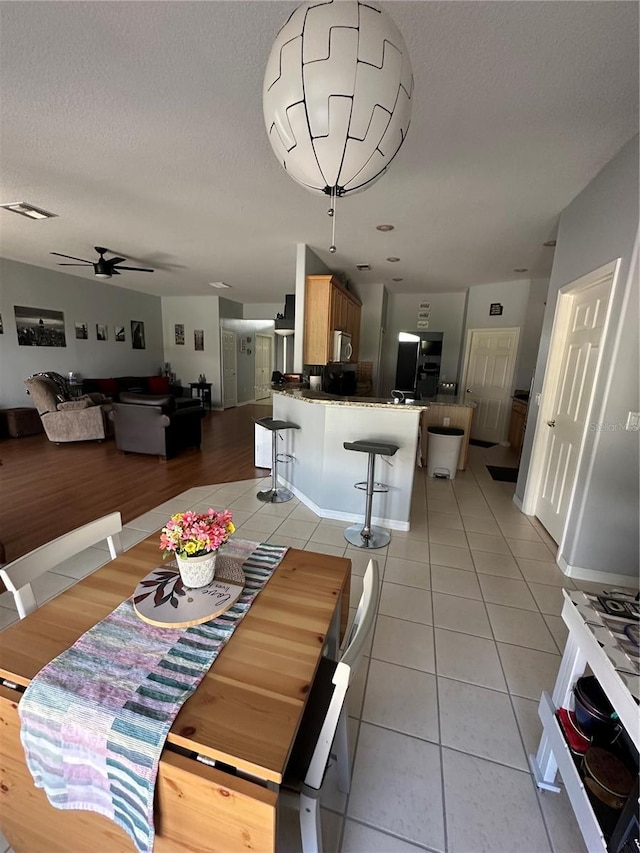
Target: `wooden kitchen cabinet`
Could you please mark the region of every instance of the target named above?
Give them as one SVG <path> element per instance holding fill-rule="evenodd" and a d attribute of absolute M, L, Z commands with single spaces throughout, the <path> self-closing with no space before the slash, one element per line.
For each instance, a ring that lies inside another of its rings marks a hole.
<path fill-rule="evenodd" d="M 346 332 L 352 336 L 353 353 L 350 362 L 357 362 L 359 344 L 361 304 L 355 295 L 346 290 L 334 276 L 310 276 L 306 277 L 303 359 L 305 364 L 328 364 L 333 358 L 333 332 L 338 331 Z"/>
<path fill-rule="evenodd" d="M 508 440 L 511 447 L 519 454 L 522 448 L 528 410 L 528 403 L 524 401 L 513 399 L 508 434 Z"/>

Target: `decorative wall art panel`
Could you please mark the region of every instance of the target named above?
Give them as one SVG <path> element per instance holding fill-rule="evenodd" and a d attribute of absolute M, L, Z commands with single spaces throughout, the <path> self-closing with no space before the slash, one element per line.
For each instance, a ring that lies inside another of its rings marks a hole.
<path fill-rule="evenodd" d="M 63 312 L 47 309 L 34 308 L 14 305 L 18 342 L 20 346 L 28 346 L 66 347 L 66 342 Z"/>
<path fill-rule="evenodd" d="M 145 338 L 144 323 L 140 321 L 131 321 L 132 349 L 146 349 Z"/>

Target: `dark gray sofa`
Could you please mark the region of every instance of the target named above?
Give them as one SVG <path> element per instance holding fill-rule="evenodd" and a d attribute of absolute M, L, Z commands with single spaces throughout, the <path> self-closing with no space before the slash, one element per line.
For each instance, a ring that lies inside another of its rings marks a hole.
<path fill-rule="evenodd" d="M 177 409 L 175 397 L 168 395 L 148 395 L 121 391 L 118 402 L 114 404 L 109 417 L 113 420 L 116 446 L 121 451 L 156 455 L 163 459 L 170 459 L 188 447 L 201 448 L 201 423 L 205 413 L 200 400 L 194 399 L 190 405 L 182 405 Z"/>

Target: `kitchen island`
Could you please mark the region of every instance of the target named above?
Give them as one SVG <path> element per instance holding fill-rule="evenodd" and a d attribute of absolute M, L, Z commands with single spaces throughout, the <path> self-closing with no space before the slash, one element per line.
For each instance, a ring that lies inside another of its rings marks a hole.
<path fill-rule="evenodd" d="M 365 439 L 395 443 L 400 448 L 391 459 L 377 456 L 375 480 L 386 484 L 390 491 L 375 495 L 373 505 L 373 524 L 401 531 L 409 530 L 411 495 L 417 456 L 420 415 L 429 404 L 395 405 L 386 398 L 341 397 L 324 393 L 301 390 L 285 390 L 273 392 L 273 418 L 294 422 L 301 429 L 282 431 L 279 451 L 294 456 L 289 464 L 279 467 L 280 479 L 303 503 L 319 516 L 353 522 L 364 521 L 365 495 L 353 485 L 366 479 L 367 455 L 345 450 L 342 443 Z"/>

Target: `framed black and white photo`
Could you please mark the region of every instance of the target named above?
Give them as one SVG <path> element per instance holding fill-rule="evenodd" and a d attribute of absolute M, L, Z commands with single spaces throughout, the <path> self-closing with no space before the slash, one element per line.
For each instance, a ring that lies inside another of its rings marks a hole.
<path fill-rule="evenodd" d="M 194 330 L 194 346 L 196 351 L 204 351 L 204 330 Z"/>
<path fill-rule="evenodd" d="M 131 321 L 131 326 L 132 348 L 135 349 L 145 349 L 145 338 L 144 323 L 140 321 Z"/>
<path fill-rule="evenodd" d="M 185 345 L 185 329 L 184 324 L 175 324 L 175 345 Z"/>
<path fill-rule="evenodd" d="M 66 347 L 66 342 L 63 312 L 49 309 L 43 309 L 20 306 L 14 306 L 18 341 L 20 346 Z"/>
<path fill-rule="evenodd" d="M 96 336 L 98 341 L 106 341 L 108 338 L 108 330 L 106 325 L 102 324 L 96 324 Z"/>
<path fill-rule="evenodd" d="M 0 334 L 3 334 L 3 327 L 2 316 L 0 313 Z"/>
<path fill-rule="evenodd" d="M 79 340 L 88 340 L 88 323 L 75 322 L 75 338 Z"/>
<path fill-rule="evenodd" d="M 122 326 L 114 326 L 115 342 L 125 342 L 125 328 Z"/>

